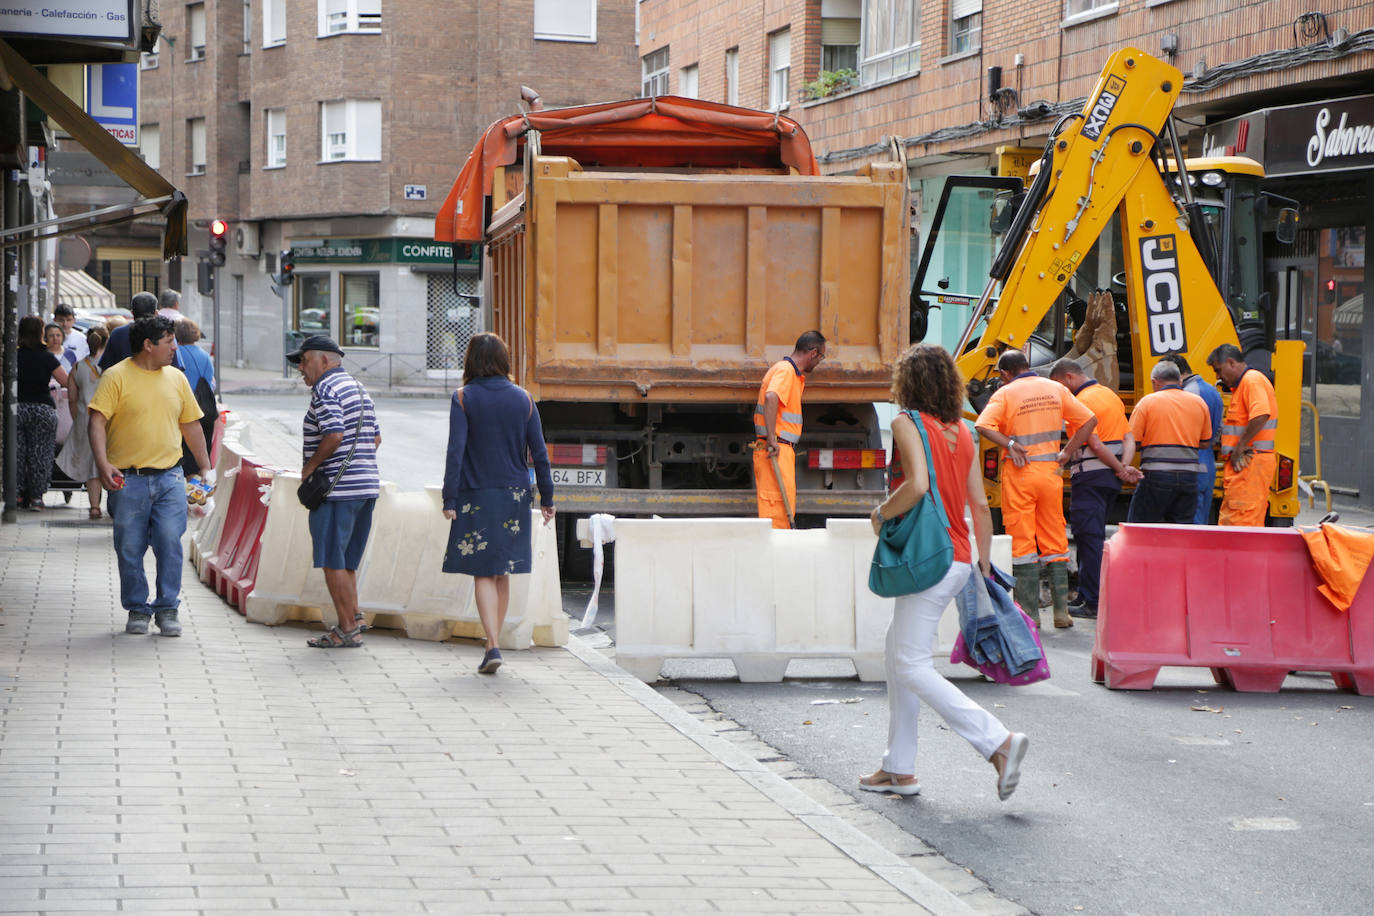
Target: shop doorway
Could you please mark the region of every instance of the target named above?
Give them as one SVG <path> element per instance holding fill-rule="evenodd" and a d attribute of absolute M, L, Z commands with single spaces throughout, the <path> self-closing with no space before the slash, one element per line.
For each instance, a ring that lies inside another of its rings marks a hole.
<path fill-rule="evenodd" d="M 461 370 L 469 338 L 481 330 L 481 317 L 478 295 L 478 279 L 475 275 L 458 274 L 456 291 L 453 277 L 448 274 L 434 274 L 427 278 L 427 323 L 426 368 L 430 370 Z"/>

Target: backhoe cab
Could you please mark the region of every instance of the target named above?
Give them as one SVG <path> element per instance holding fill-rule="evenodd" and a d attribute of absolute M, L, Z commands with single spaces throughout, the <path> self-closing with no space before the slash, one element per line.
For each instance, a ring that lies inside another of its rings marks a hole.
<path fill-rule="evenodd" d="M 1216 383 L 1205 357 L 1220 344 L 1233 343 L 1274 380 L 1279 400 L 1278 471 L 1271 492 L 1271 516 L 1280 524 L 1296 515 L 1302 343 L 1276 340 L 1273 310 L 1262 284 L 1262 233 L 1269 227 L 1278 242 L 1291 242 L 1297 217 L 1293 202 L 1259 190 L 1262 166 L 1240 156 L 1184 160 L 1171 114 L 1183 80 L 1180 70 L 1131 47 L 1112 55 L 1082 113 L 1064 118 L 1054 127 L 1028 188 L 1016 177 L 958 176 L 948 179 L 933 217 L 911 295 L 913 329 L 924 326 L 931 309 L 941 309 L 944 323 L 959 314 L 963 334 L 944 338 L 955 354 L 974 410 L 981 409 L 999 383 L 994 364 L 1008 346 L 1026 350 L 1033 367 L 1045 372 L 1055 359 L 1075 351 L 1074 335 L 1096 293 L 1111 293 L 1116 333 L 1099 340 L 1096 356 L 1106 358 L 1128 409 L 1149 390 L 1149 370 L 1165 354 L 1184 354 L 1195 372 Z M 982 456 L 991 499 L 999 497 L 996 449 Z"/>

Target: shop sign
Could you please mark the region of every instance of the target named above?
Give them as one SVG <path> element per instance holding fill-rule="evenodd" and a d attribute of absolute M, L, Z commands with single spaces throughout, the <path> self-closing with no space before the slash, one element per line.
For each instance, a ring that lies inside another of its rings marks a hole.
<path fill-rule="evenodd" d="M 1374 168 L 1374 94 L 1301 105 L 1272 108 L 1208 126 L 1202 144 L 1203 155 L 1246 155 L 1261 161 L 1268 177 Z"/>
<path fill-rule="evenodd" d="M 448 264 L 453 260 L 452 245 L 424 238 L 371 238 L 367 239 L 335 239 L 291 240 L 290 246 L 298 263 L 355 263 Z M 467 256 L 459 260 L 475 263 L 479 258 L 480 249 L 476 246 L 468 246 Z"/>
<path fill-rule="evenodd" d="M 45 38 L 62 38 L 80 41 L 118 42 L 134 47 L 141 15 L 136 20 L 133 0 L 9 0 L 0 10 L 0 34 L 17 35 Z"/>

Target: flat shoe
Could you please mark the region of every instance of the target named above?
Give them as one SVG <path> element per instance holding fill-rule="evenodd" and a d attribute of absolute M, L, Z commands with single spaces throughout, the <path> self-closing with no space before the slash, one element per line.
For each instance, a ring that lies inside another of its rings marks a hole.
<path fill-rule="evenodd" d="M 485 674 L 494 674 L 502 664 L 503 660 L 499 649 L 491 649 L 486 652 L 478 668 L 478 673 Z"/>
<path fill-rule="evenodd" d="M 914 782 L 907 784 L 899 784 L 894 781 L 892 774 L 885 773 L 879 778 L 883 781 L 864 782 L 872 776 L 859 777 L 858 784 L 861 790 L 879 793 L 887 793 L 905 796 L 912 796 L 919 795 L 921 790 L 919 782 Z"/>
<path fill-rule="evenodd" d="M 1013 733 L 1010 737 L 1010 744 L 1005 756 L 1005 760 L 1002 772 L 998 779 L 998 794 L 999 800 L 1005 801 L 1013 794 L 1019 782 L 1020 767 L 1029 746 L 1029 739 L 1025 734 Z"/>

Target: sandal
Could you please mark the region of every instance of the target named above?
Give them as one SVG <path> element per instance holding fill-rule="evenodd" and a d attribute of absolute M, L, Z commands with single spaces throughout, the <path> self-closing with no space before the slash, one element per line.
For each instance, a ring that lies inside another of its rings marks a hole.
<path fill-rule="evenodd" d="M 890 793 L 905 796 L 911 796 L 918 795 L 921 790 L 919 782 L 913 777 L 902 777 L 880 769 L 871 775 L 862 777 L 858 781 L 860 790 L 882 793 Z M 896 781 L 900 778 L 909 778 L 913 780 L 909 783 L 900 783 Z"/>
<path fill-rule="evenodd" d="M 364 633 L 372 629 L 372 626 L 367 623 L 364 613 L 359 612 L 355 618 L 355 628 L 354 632 L 359 634 Z"/>
<path fill-rule="evenodd" d="M 362 647 L 362 643 L 358 638 L 360 631 L 356 629 L 349 631 L 344 631 L 337 626 L 331 628 L 322 636 L 306 640 L 309 647 L 325 649 L 354 648 Z"/>

